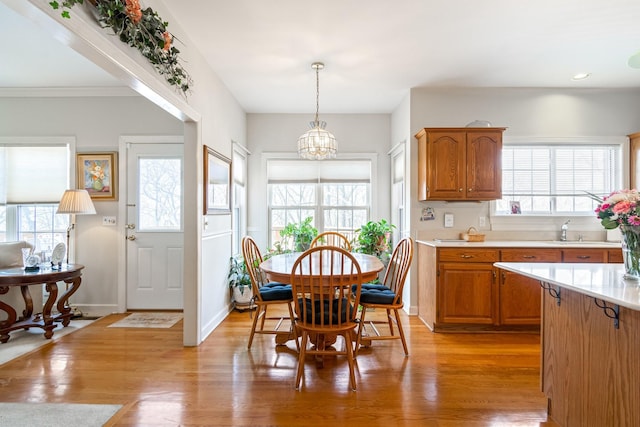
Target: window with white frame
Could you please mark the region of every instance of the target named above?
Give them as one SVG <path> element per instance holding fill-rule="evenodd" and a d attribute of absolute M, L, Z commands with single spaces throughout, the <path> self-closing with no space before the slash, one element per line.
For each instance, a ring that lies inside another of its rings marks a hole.
<path fill-rule="evenodd" d="M 55 215 L 59 200 L 68 187 L 69 167 L 69 144 L 65 142 L 47 142 L 46 138 L 36 143 L 32 141 L 19 142 L 3 139 L 0 144 L 0 241 L 25 240 L 33 244 L 36 252 L 50 252 L 57 243 L 65 242 L 69 215 Z"/>
<path fill-rule="evenodd" d="M 270 230 L 269 245 L 281 240 L 279 232 L 289 223 L 298 223 L 309 217 L 313 218 L 312 223 L 320 232 L 329 231 L 338 231 L 351 240 L 356 229 L 369 220 L 371 208 L 371 160 L 334 160 L 318 162 L 312 162 L 301 160 L 271 160 L 267 161 L 269 226 Z"/>
<path fill-rule="evenodd" d="M 595 205 L 588 193 L 604 196 L 621 187 L 623 173 L 622 164 L 622 141 L 609 142 L 595 139 L 573 139 L 569 141 L 559 140 L 540 143 L 527 143 L 505 144 L 502 151 L 502 171 L 503 175 L 502 190 L 503 197 L 494 204 L 494 215 L 522 214 L 527 215 L 593 215 Z"/>
<path fill-rule="evenodd" d="M 233 193 L 232 198 L 232 203 L 233 245 L 233 254 L 241 254 L 241 238 L 247 234 L 246 219 L 247 214 L 246 209 L 246 194 L 247 172 L 247 153 L 245 149 L 238 144 L 234 143 L 232 157 L 232 172 L 233 178 L 232 189 Z"/>

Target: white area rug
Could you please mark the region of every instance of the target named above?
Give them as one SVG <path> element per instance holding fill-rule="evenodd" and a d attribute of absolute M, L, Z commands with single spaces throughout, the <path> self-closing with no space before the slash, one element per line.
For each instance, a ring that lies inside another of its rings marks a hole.
<path fill-rule="evenodd" d="M 0 343 L 0 365 L 1 365 L 15 358 L 28 353 L 42 346 L 50 344 L 63 336 L 78 330 L 91 323 L 95 320 L 73 319 L 68 326 L 63 328 L 60 323 L 54 330 L 54 336 L 50 339 L 44 339 L 44 330 L 37 328 L 31 328 L 28 330 L 18 330 L 10 332 L 10 338 L 7 343 Z M 1 423 L 0 425 L 6 425 Z"/>
<path fill-rule="evenodd" d="M 67 427 L 71 426 L 96 427 L 103 426 L 109 419 L 115 415 L 122 405 L 76 404 L 27 403 L 0 403 L 0 426 L 25 427 Z"/>
<path fill-rule="evenodd" d="M 108 326 L 111 327 L 143 328 L 170 328 L 182 319 L 183 317 L 182 313 L 169 313 L 147 312 L 142 312 L 140 313 L 133 313 L 126 317 Z"/>

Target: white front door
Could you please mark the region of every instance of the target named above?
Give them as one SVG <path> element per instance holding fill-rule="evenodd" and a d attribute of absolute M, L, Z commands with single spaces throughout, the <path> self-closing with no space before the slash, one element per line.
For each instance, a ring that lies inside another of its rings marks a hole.
<path fill-rule="evenodd" d="M 183 309 L 183 301 L 183 145 L 166 143 L 129 143 L 127 149 L 127 179 L 126 257 L 127 263 L 126 282 L 126 309 Z"/>

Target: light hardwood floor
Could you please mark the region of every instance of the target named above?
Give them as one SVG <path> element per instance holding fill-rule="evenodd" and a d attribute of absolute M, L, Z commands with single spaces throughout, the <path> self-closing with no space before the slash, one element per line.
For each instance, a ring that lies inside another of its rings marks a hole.
<path fill-rule="evenodd" d="M 108 425 L 121 426 L 388 426 L 556 426 L 546 416 L 546 399 L 540 391 L 540 340 L 537 334 L 433 334 L 415 317 L 404 316 L 410 355 L 405 358 L 400 341 L 375 342 L 371 348 L 362 350 L 357 359 L 357 392 L 348 388 L 348 367 L 344 358 L 329 358 L 319 370 L 311 360 L 306 364 L 302 390 L 294 390 L 296 358 L 295 345 L 275 346 L 273 336 L 257 335 L 250 352 L 246 348 L 250 324 L 249 313 L 233 312 L 199 347 L 187 348 L 182 347 L 182 322 L 169 329 L 107 328 L 125 315 L 111 315 L 32 353 L 0 366 L 0 402 L 50 402 L 123 404 L 123 408 Z"/>

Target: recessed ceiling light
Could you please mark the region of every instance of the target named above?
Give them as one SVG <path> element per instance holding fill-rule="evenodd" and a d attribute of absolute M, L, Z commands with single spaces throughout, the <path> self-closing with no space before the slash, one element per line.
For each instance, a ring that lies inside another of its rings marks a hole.
<path fill-rule="evenodd" d="M 572 80 L 582 80 L 587 78 L 592 74 L 588 73 L 577 73 L 579 74 L 575 74 L 572 78 Z"/>

